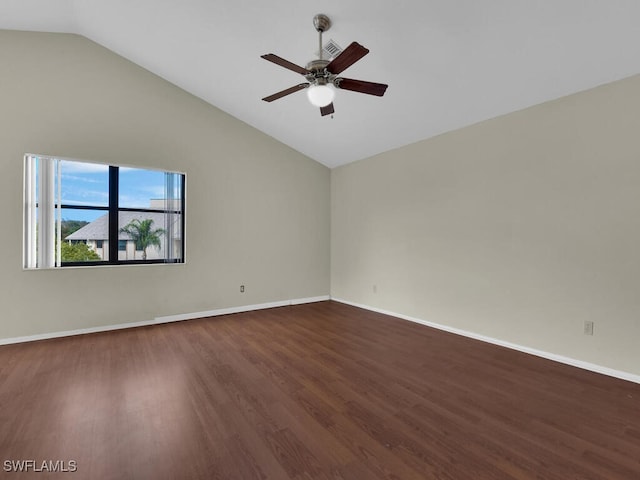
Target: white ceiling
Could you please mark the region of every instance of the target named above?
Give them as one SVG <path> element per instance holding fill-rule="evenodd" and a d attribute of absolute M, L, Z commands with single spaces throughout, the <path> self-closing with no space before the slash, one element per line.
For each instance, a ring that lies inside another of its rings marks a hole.
<path fill-rule="evenodd" d="M 0 5 L 0 28 L 79 33 L 110 49 L 323 164 L 334 167 L 506 113 L 632 75 L 640 73 L 640 0 L 395 0 L 326 0 L 322 1 L 272 0 L 1 0 Z M 383 98 L 341 90 L 336 93 L 334 117 L 321 117 L 302 91 L 268 104 L 260 98 L 305 81 L 302 76 L 259 58 L 261 54 L 273 53 L 302 66 L 315 57 L 318 41 L 311 19 L 317 12 L 329 15 L 333 23 L 324 40 L 333 39 L 344 48 L 354 40 L 370 49 L 370 53 L 343 73 L 345 77 L 390 84 Z"/>

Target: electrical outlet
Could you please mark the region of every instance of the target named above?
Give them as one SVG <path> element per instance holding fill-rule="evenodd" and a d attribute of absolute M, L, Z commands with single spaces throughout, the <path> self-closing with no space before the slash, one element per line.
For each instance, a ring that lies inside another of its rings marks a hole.
<path fill-rule="evenodd" d="M 240 285 L 240 292 L 243 293 L 245 292 L 245 287 L 244 285 Z"/>
<path fill-rule="evenodd" d="M 584 334 L 587 335 L 593 335 L 594 331 L 594 322 L 592 321 L 585 321 L 584 324 Z"/>

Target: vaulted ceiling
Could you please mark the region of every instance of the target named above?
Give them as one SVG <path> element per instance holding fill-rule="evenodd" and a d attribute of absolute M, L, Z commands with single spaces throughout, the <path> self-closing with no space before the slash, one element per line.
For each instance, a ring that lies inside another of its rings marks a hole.
<path fill-rule="evenodd" d="M 93 40 L 323 164 L 334 167 L 526 107 L 640 73 L 640 3 L 636 0 L 344 0 L 307 1 L 287 0 L 1 0 L 0 5 L 0 28 L 7 29 L 78 33 Z M 369 49 L 370 53 L 343 73 L 346 77 L 390 84 L 384 98 L 338 90 L 334 116 L 321 117 L 317 108 L 310 105 L 302 91 L 268 104 L 260 99 L 305 80 L 300 75 L 263 60 L 260 55 L 271 52 L 302 66 L 317 55 L 318 37 L 311 20 L 316 13 L 326 13 L 333 23 L 323 40 L 333 40 L 343 48 L 355 40 Z"/>

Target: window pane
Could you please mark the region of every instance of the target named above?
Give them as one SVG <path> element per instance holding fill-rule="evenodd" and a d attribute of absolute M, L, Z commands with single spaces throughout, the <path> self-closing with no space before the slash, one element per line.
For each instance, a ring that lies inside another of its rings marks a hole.
<path fill-rule="evenodd" d="M 145 212 L 128 211 L 119 213 L 119 242 L 126 242 L 126 247 L 119 251 L 119 260 L 161 260 L 170 261 L 181 258 L 182 233 L 180 228 L 181 224 L 181 214 L 168 214 L 157 212 Z"/>
<path fill-rule="evenodd" d="M 122 208 L 164 208 L 165 190 L 165 172 L 125 167 L 119 167 L 119 206 Z"/>
<path fill-rule="evenodd" d="M 61 204 L 76 205 L 101 206 L 108 206 L 109 198 L 109 165 L 63 160 L 61 160 L 59 164 L 61 179 Z"/>
<path fill-rule="evenodd" d="M 108 261 L 109 257 L 108 236 L 108 213 L 99 210 L 62 209 L 61 232 L 60 238 L 62 239 L 61 250 L 61 257 L 63 262 L 98 261 Z"/>

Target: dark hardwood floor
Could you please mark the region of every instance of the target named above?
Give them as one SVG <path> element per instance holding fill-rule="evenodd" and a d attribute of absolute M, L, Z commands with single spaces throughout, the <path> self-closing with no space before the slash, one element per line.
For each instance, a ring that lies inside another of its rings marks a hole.
<path fill-rule="evenodd" d="M 0 347 L 0 478 L 15 478 L 288 480 L 537 479 L 552 480 L 585 479 L 601 480 L 640 479 L 640 386 L 334 302 L 323 302 L 184 322 Z M 76 473 L 7 472 L 7 462 L 32 459 L 39 467 L 43 461 L 77 462 Z"/>

